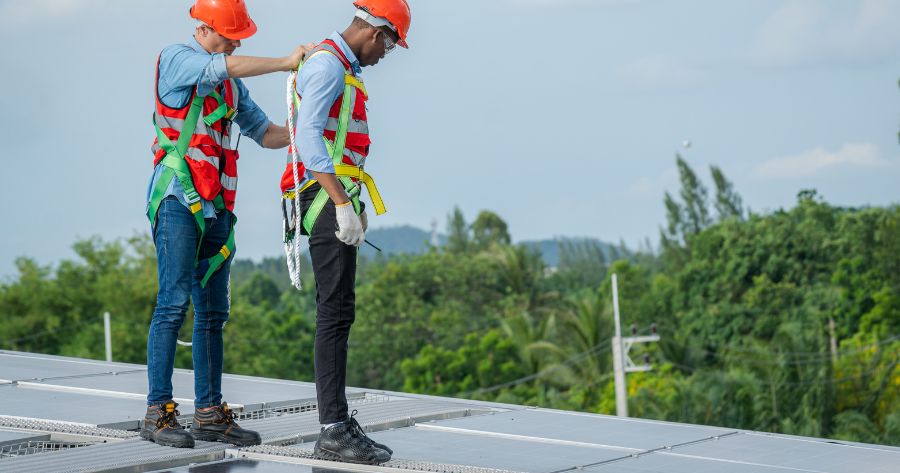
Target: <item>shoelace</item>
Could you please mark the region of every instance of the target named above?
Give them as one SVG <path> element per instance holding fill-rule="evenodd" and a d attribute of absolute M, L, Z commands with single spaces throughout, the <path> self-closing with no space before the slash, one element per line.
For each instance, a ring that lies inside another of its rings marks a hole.
<path fill-rule="evenodd" d="M 180 412 L 176 409 L 171 412 L 167 412 L 163 407 L 162 414 L 156 421 L 157 428 L 162 428 L 165 426 L 175 428 L 180 426 L 176 417 L 180 416 Z"/>
<path fill-rule="evenodd" d="M 230 409 L 220 407 L 219 411 L 223 413 L 225 423 L 231 425 L 237 425 L 235 418 L 234 412 Z"/>
<path fill-rule="evenodd" d="M 349 421 L 351 428 L 351 433 L 360 438 L 366 443 L 371 446 L 385 450 L 390 454 L 394 452 L 388 447 L 380 443 L 376 442 L 367 436 L 359 422 L 355 419 L 355 415 L 359 412 L 357 410 L 353 410 L 350 417 Z"/>
<path fill-rule="evenodd" d="M 227 403 L 223 403 L 215 408 L 213 412 L 218 412 L 222 416 L 222 420 L 225 424 L 234 426 L 235 427 L 239 427 L 235 420 L 235 415 L 234 411 L 229 408 Z"/>

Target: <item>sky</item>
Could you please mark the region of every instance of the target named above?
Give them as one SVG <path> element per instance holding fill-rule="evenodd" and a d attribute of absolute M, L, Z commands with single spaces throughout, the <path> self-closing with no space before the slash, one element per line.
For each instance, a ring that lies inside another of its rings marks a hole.
<path fill-rule="evenodd" d="M 762 213 L 792 206 L 800 189 L 816 188 L 826 201 L 841 206 L 890 205 L 900 202 L 900 148 L 897 136 L 900 106 L 900 0 L 410 0 L 413 16 L 408 50 L 399 50 L 365 73 L 373 145 L 366 168 L 376 179 L 390 212 L 370 219 L 373 228 L 410 224 L 427 230 L 435 220 L 443 230 L 448 212 L 458 205 L 469 220 L 486 208 L 505 218 L 515 241 L 571 236 L 594 237 L 635 247 L 648 236 L 655 243 L 664 220 L 663 193 L 679 191 L 674 155 L 680 152 L 711 188 L 709 165 L 719 166 L 751 209 Z M 15 258 L 27 255 L 48 266 L 72 255 L 75 240 L 96 236 L 108 241 L 149 232 L 144 213 L 151 161 L 154 67 L 161 48 L 188 40 L 194 31 L 187 0 L 0 0 L 0 42 L 3 46 L 0 103 L 0 277 L 15 277 Z M 278 183 L 286 151 L 264 150 L 246 138 L 240 144 L 237 244 L 240 259 L 282 255 Z M 235 54 L 285 57 L 299 44 L 318 41 L 348 25 L 354 11 L 350 1 L 247 0 L 258 30 Z M 245 80 L 253 98 L 275 123 L 286 120 L 285 72 Z"/>

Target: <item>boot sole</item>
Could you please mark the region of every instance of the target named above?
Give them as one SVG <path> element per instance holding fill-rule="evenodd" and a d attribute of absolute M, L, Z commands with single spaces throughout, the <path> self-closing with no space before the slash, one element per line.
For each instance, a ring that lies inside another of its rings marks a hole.
<path fill-rule="evenodd" d="M 140 437 L 148 441 L 153 442 L 161 446 L 179 448 L 194 448 L 195 445 L 193 439 L 179 442 L 171 442 L 163 440 L 161 441 L 157 439 L 152 438 L 152 436 L 149 432 L 141 431 L 140 433 Z"/>
<path fill-rule="evenodd" d="M 229 438 L 222 434 L 216 433 L 201 433 L 190 431 L 196 440 L 215 442 L 221 442 L 243 447 L 259 445 L 261 444 L 261 440 L 256 440 L 244 442 L 239 441 L 235 439 Z"/>
<path fill-rule="evenodd" d="M 321 460 L 368 465 L 379 465 L 390 461 L 390 458 L 381 462 L 377 461 L 362 461 L 342 458 L 339 454 L 320 448 L 314 450 L 314 457 Z"/>

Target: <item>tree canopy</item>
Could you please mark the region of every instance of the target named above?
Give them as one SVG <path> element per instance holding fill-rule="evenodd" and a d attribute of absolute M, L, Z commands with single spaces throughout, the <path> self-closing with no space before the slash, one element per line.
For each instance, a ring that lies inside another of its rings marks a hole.
<path fill-rule="evenodd" d="M 470 225 L 458 208 L 448 216 L 448 244 L 423 253 L 360 261 L 357 295 L 357 320 L 350 337 L 349 385 L 607 413 L 615 412 L 610 343 L 613 329 L 609 273 L 617 273 L 623 326 L 635 325 L 643 332 L 656 323 L 661 343 L 642 346 L 632 357 L 650 357 L 653 371 L 628 375 L 629 412 L 636 417 L 900 445 L 900 207 L 841 208 L 829 204 L 813 190 L 801 191 L 794 207 L 763 214 L 751 212 L 718 167 L 710 168 L 713 194 L 683 158 L 677 158 L 682 190 L 663 196 L 667 214 L 658 250 L 631 251 L 622 244 L 603 249 L 591 242 L 561 239 L 559 265 L 549 268 L 536 251 L 513 243 L 506 224 L 495 212 L 482 211 Z M 104 357 L 102 312 L 113 313 L 114 360 L 144 364 L 146 360 L 146 337 L 156 298 L 156 265 L 152 243 L 145 237 L 108 242 L 95 238 L 74 243 L 77 258 L 46 267 L 26 258 L 17 260 L 18 275 L 0 286 L 0 348 L 92 358 Z M 311 381 L 315 314 L 315 289 L 291 290 L 279 259 L 237 262 L 233 265 L 231 317 L 225 330 L 226 372 Z M 179 349 L 176 366 L 191 368 L 190 351 Z M 190 340 L 190 314 L 181 335 Z"/>

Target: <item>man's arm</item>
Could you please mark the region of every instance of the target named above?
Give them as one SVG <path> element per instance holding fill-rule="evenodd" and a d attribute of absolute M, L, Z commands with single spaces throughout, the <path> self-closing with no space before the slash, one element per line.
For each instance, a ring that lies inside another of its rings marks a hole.
<path fill-rule="evenodd" d="M 251 97 L 249 91 L 241 79 L 235 79 L 238 99 L 237 108 L 238 112 L 234 122 L 240 127 L 240 132 L 265 148 L 273 149 L 284 148 L 289 144 L 289 137 L 287 128 L 278 126 L 272 123 Z"/>
<path fill-rule="evenodd" d="M 335 204 L 343 204 L 349 202 L 348 196 L 336 177 L 332 160 L 324 144 L 322 137 L 331 107 L 343 91 L 344 81 L 344 68 L 338 59 L 329 54 L 321 54 L 313 57 L 305 63 L 298 79 L 302 101 L 298 116 L 297 131 L 298 150 L 305 166 L 313 175 Z"/>
<path fill-rule="evenodd" d="M 311 171 L 313 178 L 317 180 L 320 185 L 327 193 L 332 201 L 337 205 L 345 204 L 349 202 L 349 197 L 334 173 L 322 173 L 314 171 Z"/>
<path fill-rule="evenodd" d="M 298 46 L 291 55 L 280 58 L 268 58 L 248 56 L 226 56 L 225 59 L 228 76 L 230 78 L 240 78 L 251 77 L 281 71 L 289 71 L 297 68 L 304 55 L 311 49 L 310 45 Z"/>
<path fill-rule="evenodd" d="M 259 143 L 263 148 L 274 149 L 278 149 L 286 147 L 290 144 L 290 137 L 288 127 L 279 126 L 269 122 L 268 127 L 265 133 Z"/>
<path fill-rule="evenodd" d="M 173 45 L 163 50 L 160 56 L 158 94 L 163 103 L 172 108 L 180 108 L 186 105 L 195 86 L 202 97 L 208 94 L 224 81 L 230 78 L 249 77 L 273 72 L 290 70 L 296 68 L 303 56 L 314 45 L 300 46 L 289 56 L 282 58 L 264 58 L 244 56 L 227 56 L 222 53 L 209 54 L 196 51 L 186 45 Z"/>

